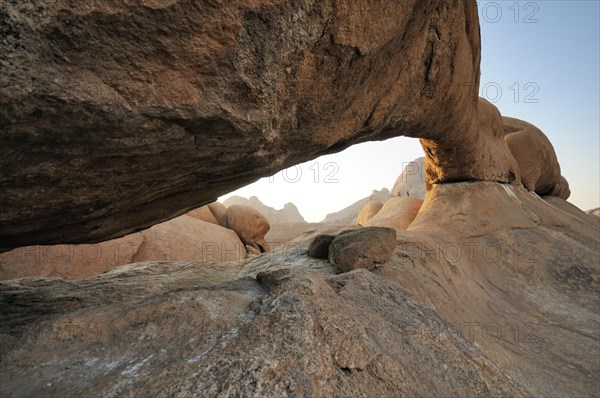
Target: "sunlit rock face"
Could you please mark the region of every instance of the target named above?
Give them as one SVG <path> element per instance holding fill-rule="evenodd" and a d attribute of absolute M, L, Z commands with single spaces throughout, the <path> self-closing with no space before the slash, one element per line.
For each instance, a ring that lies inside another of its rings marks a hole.
<path fill-rule="evenodd" d="M 516 163 L 503 143 L 501 118 L 494 106 L 478 99 L 480 44 L 476 3 L 443 1 L 361 2 L 303 0 L 294 2 L 268 0 L 213 2 L 168 1 L 116 2 L 23 1 L 7 0 L 0 5 L 1 32 L 0 121 L 2 132 L 0 147 L 1 192 L 0 249 L 42 243 L 93 242 L 121 236 L 173 217 L 282 168 L 368 140 L 379 140 L 401 135 L 421 138 L 427 155 L 428 182 L 479 180 L 509 182 L 514 178 Z"/>
<path fill-rule="evenodd" d="M 148 262 L 129 265 L 92 278 L 76 281 L 36 278 L 0 282 L 0 315 L 3 322 L 0 337 L 0 384 L 6 396 L 77 396 L 86 395 L 177 396 L 459 396 L 594 396 L 599 389 L 598 369 L 600 288 L 598 217 L 586 214 L 558 197 L 541 198 L 521 187 L 486 182 L 433 185 L 414 223 L 406 230 L 395 230 L 396 245 L 388 261 L 370 271 L 359 269 L 341 274 L 328 260 L 308 257 L 309 244 L 320 234 L 338 235 L 349 227 L 322 225 L 276 251 L 236 263 L 210 262 Z"/>
<path fill-rule="evenodd" d="M 543 132 L 534 125 L 518 119 L 507 117 L 503 117 L 504 140 L 518 164 L 522 183 L 528 190 L 533 191 L 541 195 L 548 195 L 557 196 L 566 200 L 570 195 L 569 185 L 566 179 L 562 176 L 559 162 L 554 149 L 550 141 Z"/>

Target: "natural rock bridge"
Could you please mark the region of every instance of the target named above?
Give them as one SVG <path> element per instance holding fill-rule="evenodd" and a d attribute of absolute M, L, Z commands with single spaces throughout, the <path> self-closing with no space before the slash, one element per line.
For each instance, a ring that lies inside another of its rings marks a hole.
<path fill-rule="evenodd" d="M 336 0 L 277 1 L 273 0 L 195 1 L 37 1 L 7 0 L 1 4 L 0 81 L 0 208 L 0 250 L 35 244 L 96 242 L 130 233 L 183 213 L 235 189 L 294 164 L 368 140 L 381 140 L 400 135 L 420 138 L 427 157 L 428 183 L 480 180 L 519 183 L 519 167 L 505 144 L 501 116 L 494 106 L 478 98 L 480 37 L 476 3 L 434 0 L 356 2 Z M 548 147 L 556 164 L 543 189 L 550 193 L 561 177 L 552 147 Z"/>

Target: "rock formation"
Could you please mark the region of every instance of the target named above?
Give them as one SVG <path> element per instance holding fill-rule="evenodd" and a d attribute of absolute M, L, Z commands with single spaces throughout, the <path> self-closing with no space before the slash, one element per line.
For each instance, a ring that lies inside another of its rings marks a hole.
<path fill-rule="evenodd" d="M 209 222 L 202 221 L 192 216 L 184 215 L 152 227 L 144 231 L 113 240 L 96 244 L 39 246 L 22 247 L 0 254 L 0 280 L 29 277 L 58 277 L 66 279 L 81 279 L 103 273 L 119 266 L 142 261 L 178 261 L 185 260 L 205 262 L 210 261 L 240 261 L 246 258 L 246 251 L 241 241 L 234 231 Z M 208 216 L 205 212 L 194 211 L 190 214 Z"/>
<path fill-rule="evenodd" d="M 317 235 L 312 241 L 308 247 L 307 255 L 311 257 L 321 259 L 329 259 L 329 248 L 332 242 L 336 237 L 333 235 L 327 235 L 323 234 L 321 235 Z"/>
<path fill-rule="evenodd" d="M 306 222 L 300 213 L 297 207 L 292 203 L 286 203 L 282 209 L 277 210 L 264 204 L 255 196 L 248 199 L 238 196 L 233 196 L 225 200 L 223 204 L 227 207 L 234 205 L 240 205 L 252 207 L 263 215 L 269 222 L 272 226 L 276 224 L 302 223 Z"/>
<path fill-rule="evenodd" d="M 360 212 L 367 203 L 371 201 L 376 201 L 384 203 L 391 197 L 389 190 L 386 187 L 381 190 L 373 190 L 370 196 L 362 199 L 343 209 L 337 212 L 329 214 L 320 223 L 338 224 L 343 225 L 356 224 Z"/>
<path fill-rule="evenodd" d="M 0 2 L 0 209 L 0 251 L 26 245 L 100 241 L 128 234 L 195 209 L 238 187 L 289 166 L 360 142 L 402 135 L 419 138 L 425 151 L 426 182 L 430 189 L 416 217 L 406 230 L 391 229 L 380 239 L 355 239 L 370 228 L 339 234 L 348 227 L 327 225 L 296 237 L 287 247 L 240 262 L 146 262 L 129 265 L 83 280 L 32 278 L 0 282 L 0 386 L 3 396 L 392 396 L 596 396 L 600 388 L 598 356 L 600 349 L 600 309 L 599 221 L 563 200 L 569 188 L 552 163 L 551 148 L 532 127 L 504 119 L 491 103 L 478 98 L 480 43 L 476 3 L 435 0 L 388 2 L 233 0 L 227 2 L 8 0 Z M 226 223 L 259 252 L 269 225 L 246 223 L 254 209 L 229 207 Z M 336 235 L 329 248 L 329 262 L 307 256 L 309 242 L 321 234 Z M 550 162 L 550 173 L 523 180 L 524 162 Z M 339 217 L 353 222 L 368 198 Z M 541 197 L 521 186 L 522 181 L 535 192 L 559 195 Z M 209 210 L 221 225 L 225 213 Z M 182 228 L 169 228 L 166 233 L 176 235 Z M 361 263 L 372 248 L 374 257 Z M 187 222 L 205 223 L 185 215 Z"/>
<path fill-rule="evenodd" d="M 146 261 L 182 261 L 186 260 L 207 261 L 240 261 L 246 258 L 246 250 L 240 239 L 233 230 L 209 223 L 184 215 L 164 223 L 158 224 L 142 232 L 145 239 L 144 243 L 132 259 L 137 262 Z"/>
<path fill-rule="evenodd" d="M 263 215 L 253 208 L 247 206 L 237 205 L 233 205 L 227 208 L 227 222 L 230 228 L 237 233 L 240 238 L 245 244 L 250 246 L 260 253 L 269 252 L 269 247 L 265 240 L 265 236 L 270 229 L 270 225 L 268 221 Z"/>
<path fill-rule="evenodd" d="M 207 205 L 206 206 L 211 212 L 213 216 L 222 227 L 228 228 L 227 217 L 227 208 L 222 204 L 218 202 L 214 202 Z"/>
<path fill-rule="evenodd" d="M 599 308 L 598 221 L 558 197 L 541 198 L 520 187 L 482 182 L 433 185 L 417 218 L 406 231 L 395 230 L 398 242 L 388 262 L 370 271 L 361 269 L 339 274 L 329 262 L 308 257 L 306 253 L 313 234 L 296 241 L 297 250 L 281 250 L 240 263 L 153 262 L 125 266 L 96 277 L 80 281 L 29 279 L 0 282 L 0 315 L 3 321 L 0 333 L 0 384 L 6 396 L 156 395 L 255 396 L 593 396 L 598 392 Z M 344 227 L 325 226 L 313 233 L 337 235 Z"/>
<path fill-rule="evenodd" d="M 136 254 L 145 241 L 144 233 L 140 232 L 128 235 L 121 238 L 95 244 L 36 246 L 21 247 L 0 254 L 0 280 L 30 277 L 49 277 L 69 279 L 81 279 L 106 272 L 119 266 L 133 263 Z"/>
<path fill-rule="evenodd" d="M 412 197 L 405 197 L 394 197 L 389 199 L 383 206 L 380 211 L 365 223 L 364 226 L 371 226 L 388 227 L 401 230 L 406 229 L 415 218 L 421 207 L 423 200 Z"/>
<path fill-rule="evenodd" d="M 322 227 L 322 225 L 317 223 L 309 223 L 303 222 L 301 223 L 294 223 L 278 224 L 272 225 L 265 237 L 265 239 L 271 248 L 275 248 L 284 245 L 298 237 L 306 233 L 314 232 L 316 228 Z"/>
<path fill-rule="evenodd" d="M 193 4 L 184 0 L 94 3 L 47 0 L 6 0 L 0 5 L 1 35 L 0 49 L 1 75 L 0 208 L 0 249 L 36 244 L 93 242 L 118 237 L 184 213 L 263 176 L 326 153 L 334 153 L 356 143 L 403 135 L 420 138 L 426 152 L 428 183 L 470 180 L 512 181 L 516 163 L 504 145 L 500 115 L 493 105 L 478 99 L 480 43 L 477 3 L 434 0 L 364 5 L 358 2 L 300 0 L 294 4 L 264 0 Z"/>
<path fill-rule="evenodd" d="M 344 231 L 334 238 L 329 246 L 328 252 L 328 259 L 339 271 L 346 272 L 357 269 L 365 269 L 370 270 L 389 261 L 391 254 L 397 243 L 395 230 L 390 228 L 371 227 L 348 231 Z"/>
<path fill-rule="evenodd" d="M 234 225 L 238 230 L 228 229 L 228 209 L 217 201 L 194 210 L 184 215 L 152 227 L 146 230 L 113 240 L 96 244 L 33 246 L 19 248 L 0 254 L 0 280 L 27 277 L 59 277 L 69 279 L 81 279 L 105 272 L 118 266 L 143 261 L 242 261 L 248 253 L 255 255 L 260 254 L 271 247 L 263 233 L 268 224 L 263 216 L 251 209 L 251 214 L 240 214 L 233 210 Z M 288 242 L 309 229 L 310 224 L 300 223 L 297 228 L 271 236 L 273 246 L 277 247 Z M 278 224 L 287 229 L 291 224 Z M 249 240 L 244 243 L 240 240 L 242 236 Z"/>
<path fill-rule="evenodd" d="M 222 226 L 221 224 L 215 217 L 207 205 L 198 208 L 186 213 L 186 215 L 208 223 Z"/>
<path fill-rule="evenodd" d="M 372 200 L 367 202 L 360 211 L 356 220 L 356 225 L 363 225 L 372 218 L 380 211 L 383 206 L 383 203 L 377 200 Z"/>
<path fill-rule="evenodd" d="M 505 142 L 518 164 L 521 181 L 526 188 L 541 195 L 552 195 L 567 199 L 570 194 L 567 181 L 562 177 L 559 163 L 553 146 L 541 130 L 531 124 L 518 119 L 503 117 L 504 135 Z"/>
<path fill-rule="evenodd" d="M 420 199 L 425 199 L 426 189 L 425 157 L 420 157 L 406 164 L 402 172 L 395 182 L 391 190 L 391 196 L 406 196 L 409 192 L 409 196 Z"/>

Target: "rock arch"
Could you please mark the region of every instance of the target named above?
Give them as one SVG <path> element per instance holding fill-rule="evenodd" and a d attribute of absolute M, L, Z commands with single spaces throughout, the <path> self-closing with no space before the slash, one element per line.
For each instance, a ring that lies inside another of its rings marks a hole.
<path fill-rule="evenodd" d="M 292 3 L 276 0 L 234 0 L 220 3 L 187 1 L 89 2 L 5 0 L 0 7 L 0 33 L 7 39 L 0 43 L 1 76 L 0 117 L 0 208 L 0 250 L 35 244 L 95 242 L 121 236 L 165 220 L 209 202 L 223 194 L 288 166 L 368 140 L 381 140 L 400 135 L 420 138 L 427 155 L 428 183 L 474 180 L 517 182 L 518 166 L 505 145 L 501 117 L 494 106 L 478 98 L 480 51 L 480 36 L 476 3 L 435 0 L 354 2 L 338 0 L 300 0 Z"/>

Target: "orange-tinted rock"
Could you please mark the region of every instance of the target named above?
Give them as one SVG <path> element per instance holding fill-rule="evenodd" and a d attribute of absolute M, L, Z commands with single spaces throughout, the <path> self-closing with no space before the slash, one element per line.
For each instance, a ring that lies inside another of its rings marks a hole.
<path fill-rule="evenodd" d="M 213 216 L 218 222 L 222 227 L 228 228 L 227 219 L 227 208 L 222 204 L 218 202 L 214 202 L 207 205 Z"/>
<path fill-rule="evenodd" d="M 31 277 L 57 277 L 67 279 L 81 279 L 106 272 L 118 266 L 132 263 L 135 255 L 144 243 L 144 236 L 140 233 L 135 233 L 121 238 L 96 244 L 38 246 L 22 247 L 0 254 L 0 280 Z"/>
<path fill-rule="evenodd" d="M 239 205 L 233 205 L 228 208 L 227 214 L 228 220 L 228 225 L 240 238 L 245 244 L 253 247 L 262 253 L 269 251 L 269 247 L 265 240 L 265 236 L 270 229 L 270 225 L 267 219 L 260 213 L 252 207 Z"/>
<path fill-rule="evenodd" d="M 186 215 L 154 226 L 150 229 L 113 240 L 96 244 L 40 246 L 19 248 L 0 254 L 0 280 L 29 277 L 58 277 L 66 279 L 80 279 L 103 273 L 119 266 L 142 261 L 240 261 L 246 257 L 246 249 L 235 232 L 217 225 Z"/>
<path fill-rule="evenodd" d="M 550 194 L 551 196 L 555 196 L 565 200 L 569 198 L 571 193 L 568 181 L 566 180 L 564 176 L 561 176 L 559 181 L 558 182 L 554 187 L 554 188 Z"/>
<path fill-rule="evenodd" d="M 520 175 L 522 184 L 530 191 L 534 191 L 540 195 L 552 194 L 567 199 L 570 193 L 566 180 L 561 177 L 560 166 L 552 144 L 542 131 L 533 125 L 522 120 L 506 117 L 502 117 L 505 135 L 504 140 L 519 165 Z"/>
<path fill-rule="evenodd" d="M 275 209 L 262 203 L 258 197 L 253 196 L 248 199 L 240 196 L 233 196 L 225 200 L 223 204 L 228 207 L 234 205 L 240 205 L 252 207 L 265 217 L 272 226 L 278 224 L 305 223 L 305 221 L 298 209 L 293 203 L 286 203 L 282 209 Z"/>
<path fill-rule="evenodd" d="M 2 135 L 0 139 L 0 250 L 41 243 L 96 242 L 125 235 L 185 213 L 239 187 L 287 167 L 365 141 L 382 140 L 401 135 L 421 138 L 426 151 L 429 182 L 472 180 L 510 181 L 512 166 L 497 129 L 502 127 L 494 107 L 478 101 L 480 37 L 476 2 L 448 2 L 440 0 L 362 3 L 337 0 L 288 2 L 265 0 L 192 3 L 181 0 L 162 2 L 75 2 L 63 0 L 5 1 L 0 8 L 2 23 L 0 97 Z"/>
<path fill-rule="evenodd" d="M 328 223 L 342 225 L 356 224 L 360 212 L 367 203 L 371 201 L 378 201 L 384 204 L 391 196 L 389 191 L 386 187 L 381 190 L 373 190 L 370 196 L 362 199 L 343 209 L 334 213 L 329 213 L 321 223 Z"/>
<path fill-rule="evenodd" d="M 166 222 L 156 225 L 149 229 L 142 232 L 146 241 L 133 258 L 133 262 L 150 261 L 181 261 L 185 260 L 206 261 L 240 261 L 246 258 L 246 249 L 234 231 L 187 216 L 182 216 Z"/>
<path fill-rule="evenodd" d="M 356 222 L 357 225 L 363 225 L 371 219 L 380 211 L 383 206 L 383 203 L 379 201 L 368 201 L 363 207 L 358 215 Z"/>
<path fill-rule="evenodd" d="M 397 242 L 388 262 L 370 271 L 362 269 L 340 274 L 329 262 L 307 256 L 307 248 L 316 234 L 340 234 L 340 226 L 321 226 L 297 240 L 300 250 L 283 249 L 239 263 L 153 262 L 124 266 L 97 277 L 79 281 L 29 279 L 0 282 L 1 349 L 0 376 L 3 395 L 45 396 L 117 395 L 125 389 L 133 396 L 193 396 L 205 391 L 217 396 L 473 396 L 594 396 L 600 388 L 600 381 L 594 374 L 597 365 L 600 274 L 598 220 L 558 197 L 540 197 L 522 187 L 484 182 L 433 185 L 417 218 L 406 231 L 396 230 Z"/>
<path fill-rule="evenodd" d="M 426 184 L 425 161 L 425 157 L 420 157 L 406 164 L 400 176 L 397 178 L 391 191 L 392 196 L 408 196 L 420 199 L 424 199 L 426 194 Z"/>
<path fill-rule="evenodd" d="M 329 260 L 340 272 L 346 272 L 357 269 L 362 268 L 369 270 L 379 265 L 381 265 L 389 261 L 391 254 L 397 243 L 395 230 L 390 228 L 372 227 L 368 227 L 349 231 L 345 231 L 334 238 L 329 246 L 328 253 Z"/>
<path fill-rule="evenodd" d="M 216 219 L 213 213 L 209 208 L 208 205 L 206 205 L 199 208 L 193 210 L 185 214 L 188 216 L 195 218 L 199 220 L 217 225 L 221 225 L 222 226 L 220 222 Z"/>
<path fill-rule="evenodd" d="M 406 229 L 415 218 L 424 200 L 416 198 L 403 196 L 405 197 L 395 197 L 388 200 L 376 215 L 364 224 L 366 226 L 370 226 L 387 227 L 397 229 Z"/>

